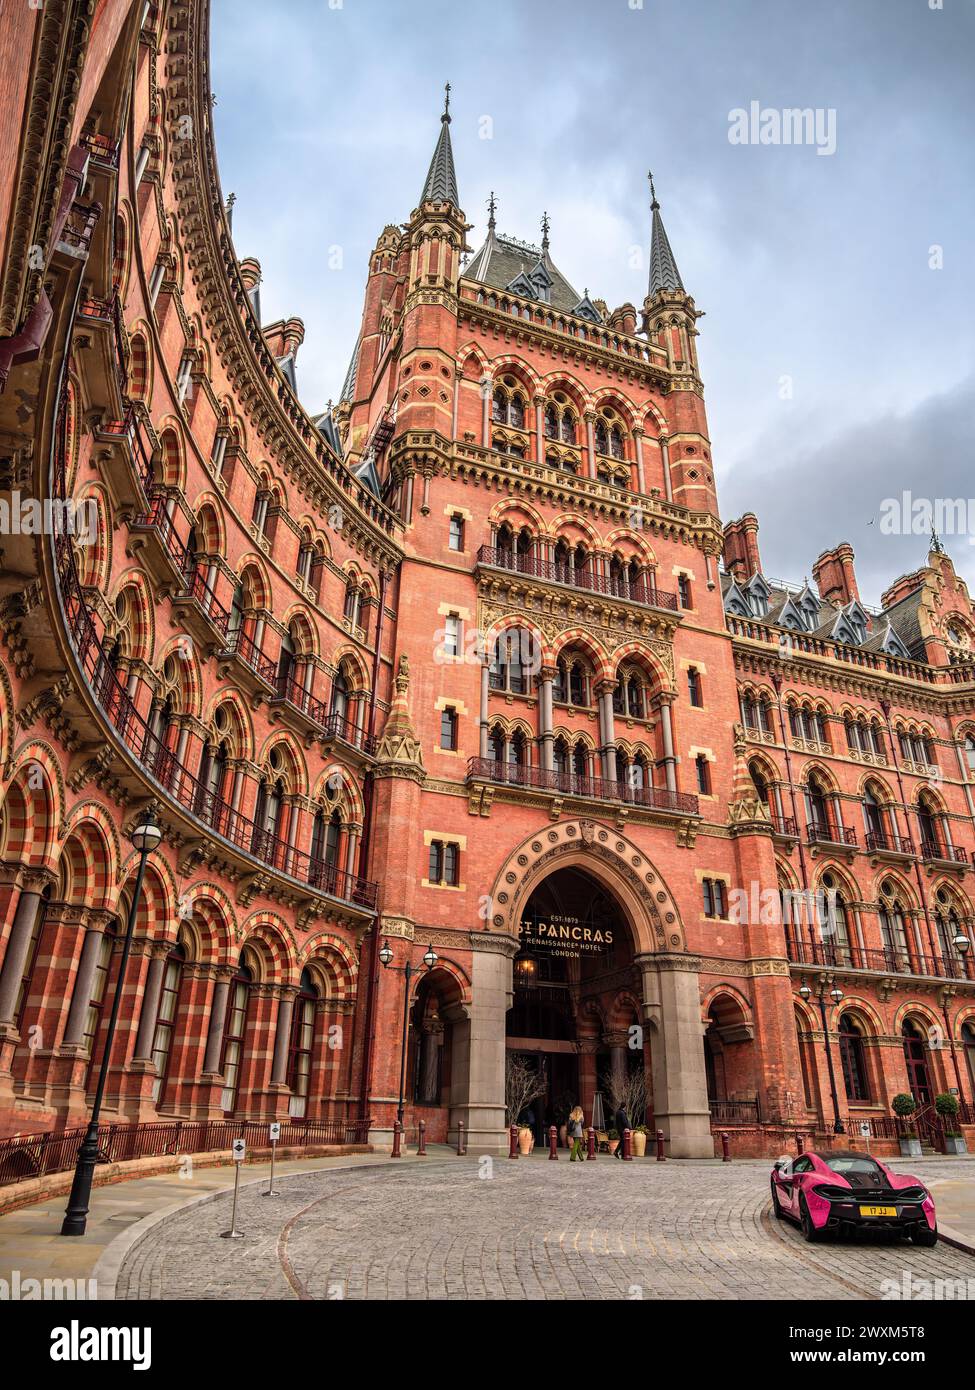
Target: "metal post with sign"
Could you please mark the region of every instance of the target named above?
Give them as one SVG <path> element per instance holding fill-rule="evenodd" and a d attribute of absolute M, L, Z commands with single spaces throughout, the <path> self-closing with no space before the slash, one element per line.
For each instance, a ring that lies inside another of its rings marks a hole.
<path fill-rule="evenodd" d="M 281 1127 L 280 1122 L 271 1122 L 269 1126 L 269 1136 L 271 1151 L 271 1162 L 269 1188 L 263 1195 L 266 1196 L 275 1196 L 279 1195 L 274 1188 L 274 1178 L 276 1145 L 280 1137 L 280 1133 Z"/>
<path fill-rule="evenodd" d="M 232 1140 L 232 1155 L 235 1166 L 235 1178 L 231 1227 L 229 1231 L 221 1233 L 222 1238 L 242 1238 L 243 1233 L 237 1230 L 237 1215 L 239 1191 L 240 1171 L 241 1165 L 245 1159 L 246 1147 L 244 1138 Z"/>

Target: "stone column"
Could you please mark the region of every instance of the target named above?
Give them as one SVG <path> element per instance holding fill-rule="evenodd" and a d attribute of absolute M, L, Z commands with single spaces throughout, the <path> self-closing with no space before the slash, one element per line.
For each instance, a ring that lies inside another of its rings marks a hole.
<path fill-rule="evenodd" d="M 541 765 L 543 770 L 551 772 L 554 768 L 553 685 L 556 672 L 554 668 L 542 666 L 539 677 L 540 700 L 539 707 L 541 754 Z"/>
<path fill-rule="evenodd" d="M 44 890 L 53 880 L 46 870 L 39 871 L 27 869 L 24 873 L 16 910 L 0 973 L 0 1025 L 14 1026 L 18 992 L 27 966 L 29 953 Z"/>
<path fill-rule="evenodd" d="M 479 755 L 481 759 L 487 759 L 489 755 L 489 664 L 485 661 L 481 668 L 480 690 L 479 737 Z"/>
<path fill-rule="evenodd" d="M 662 467 L 666 501 L 673 502 L 673 493 L 669 457 L 669 444 L 667 439 L 661 437 L 659 441 L 660 446 Z"/>
<path fill-rule="evenodd" d="M 101 928 L 89 928 L 85 934 L 62 1044 L 73 1046 L 83 1044 L 84 1029 L 104 933 Z"/>
<path fill-rule="evenodd" d="M 518 949 L 516 938 L 491 933 L 471 932 L 473 951 L 471 970 L 472 999 L 469 1007 L 446 1013 L 453 1023 L 449 1124 L 455 1133 L 458 1120 L 463 1120 L 468 1136 L 470 1150 L 475 1153 L 504 1153 L 508 1147 L 504 1098 L 505 1039 L 506 1014 L 512 998 L 512 960 Z"/>
<path fill-rule="evenodd" d="M 491 407 L 492 397 L 490 377 L 484 377 L 480 383 L 480 387 L 482 398 L 482 434 L 481 443 L 483 448 L 489 448 L 491 441 Z"/>
<path fill-rule="evenodd" d="M 543 464 L 545 447 L 544 440 L 544 419 L 543 414 L 544 396 L 536 396 L 534 400 L 535 410 L 535 461 L 539 464 Z"/>
<path fill-rule="evenodd" d="M 646 492 L 645 475 L 643 449 L 643 428 L 635 427 L 633 433 L 634 435 L 638 491 L 643 496 Z"/>
<path fill-rule="evenodd" d="M 155 949 L 149 964 L 135 1046 L 134 1060 L 147 1060 L 151 1059 L 159 1001 L 168 951 L 168 947 L 161 949 Z"/>
<path fill-rule="evenodd" d="M 664 748 L 666 782 L 668 790 L 677 791 L 676 774 L 676 762 L 674 749 L 670 703 L 668 699 L 660 703 L 661 724 Z"/>
<path fill-rule="evenodd" d="M 284 1085 L 286 1081 L 288 1054 L 291 1035 L 291 1026 L 296 990 L 288 986 L 282 993 L 278 1007 L 271 1076 L 271 1085 Z"/>
<path fill-rule="evenodd" d="M 218 976 L 214 989 L 213 1000 L 211 1007 L 203 1071 L 205 1075 L 216 1076 L 221 1073 L 221 1050 L 232 971 L 228 968 Z"/>
<path fill-rule="evenodd" d="M 587 461 L 587 476 L 594 479 L 596 475 L 594 429 L 595 415 L 588 410 L 585 415 Z"/>
<path fill-rule="evenodd" d="M 668 1154 L 676 1158 L 714 1157 L 707 1090 L 699 982 L 700 959 L 682 954 L 643 954 L 636 957 L 643 983 L 643 1017 L 653 1031 L 651 1043 L 654 1121 L 668 1139 Z"/>
<path fill-rule="evenodd" d="M 603 775 L 604 779 L 612 783 L 616 783 L 615 741 L 614 712 L 612 702 L 617 682 L 605 681 L 598 686 L 602 750 L 601 748 Z"/>

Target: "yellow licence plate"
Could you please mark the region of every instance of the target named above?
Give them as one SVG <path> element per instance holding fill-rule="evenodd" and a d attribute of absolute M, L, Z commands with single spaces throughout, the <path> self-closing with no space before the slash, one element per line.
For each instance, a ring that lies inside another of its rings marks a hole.
<path fill-rule="evenodd" d="M 897 1213 L 897 1208 L 892 1206 L 868 1206 L 860 1205 L 859 1212 L 862 1217 L 896 1217 Z"/>

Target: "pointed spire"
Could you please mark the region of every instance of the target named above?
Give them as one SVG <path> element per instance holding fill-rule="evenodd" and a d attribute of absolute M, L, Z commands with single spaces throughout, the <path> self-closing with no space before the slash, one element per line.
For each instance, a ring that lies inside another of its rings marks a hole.
<path fill-rule="evenodd" d="M 420 202 L 450 203 L 455 207 L 459 207 L 459 201 L 449 128 L 451 121 L 449 110 L 450 92 L 451 88 L 449 81 L 445 86 L 445 100 L 444 111 L 441 118 L 441 130 L 428 172 Z"/>
<path fill-rule="evenodd" d="M 490 234 L 494 234 L 496 227 L 496 211 L 497 203 L 494 191 L 492 189 L 487 204 L 489 213 L 488 224 L 488 229 Z"/>
<path fill-rule="evenodd" d="M 547 211 L 543 213 L 541 226 L 542 234 L 542 250 L 547 253 L 550 244 L 549 240 L 550 222 Z"/>
<path fill-rule="evenodd" d="M 652 230 L 650 260 L 649 292 L 651 296 L 662 290 L 672 291 L 676 290 L 685 291 L 660 214 L 660 206 L 656 197 L 652 173 L 648 173 L 651 195 Z"/>

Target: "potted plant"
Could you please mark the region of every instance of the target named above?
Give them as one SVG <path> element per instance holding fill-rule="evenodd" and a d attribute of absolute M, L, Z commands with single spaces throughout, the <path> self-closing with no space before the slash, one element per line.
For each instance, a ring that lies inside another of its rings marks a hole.
<path fill-rule="evenodd" d="M 639 1124 L 633 1128 L 631 1136 L 631 1143 L 632 1153 L 634 1157 L 645 1157 L 648 1131 L 646 1124 Z"/>
<path fill-rule="evenodd" d="M 899 1138 L 900 1151 L 903 1156 L 916 1157 L 921 1156 L 921 1145 L 914 1128 L 912 1117 L 918 1108 L 914 1098 L 910 1094 L 900 1093 L 893 1097 L 891 1104 L 894 1112 L 901 1122 Z"/>
<path fill-rule="evenodd" d="M 951 1154 L 967 1154 L 967 1144 L 957 1124 L 957 1118 L 960 1111 L 960 1104 L 956 1095 L 949 1093 L 942 1093 L 935 1097 L 935 1110 L 943 1120 L 945 1152 Z"/>
<path fill-rule="evenodd" d="M 509 1124 L 514 1123 L 518 1125 L 518 1147 L 521 1154 L 527 1156 L 534 1149 L 535 1137 L 532 1127 L 522 1119 L 524 1113 L 531 1110 L 532 1103 L 547 1092 L 547 1076 L 544 1061 L 539 1064 L 522 1054 L 510 1052 L 506 1054 L 505 1073 L 505 1100 Z"/>
<path fill-rule="evenodd" d="M 610 1154 L 615 1154 L 620 1141 L 620 1136 L 618 1132 L 615 1128 L 610 1128 L 607 1132 L 607 1138 L 608 1150 Z"/>

